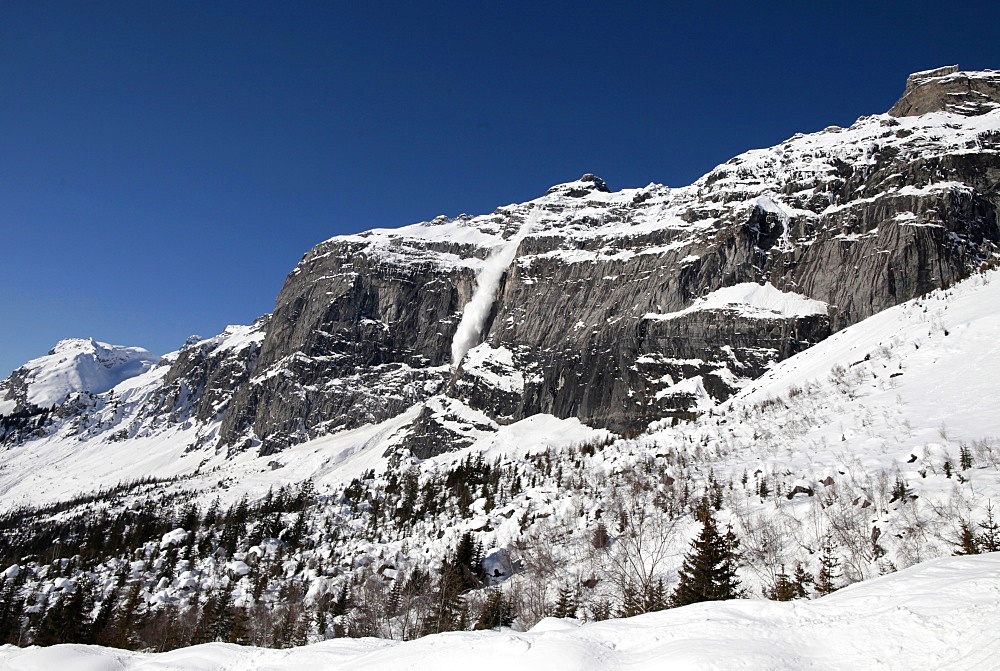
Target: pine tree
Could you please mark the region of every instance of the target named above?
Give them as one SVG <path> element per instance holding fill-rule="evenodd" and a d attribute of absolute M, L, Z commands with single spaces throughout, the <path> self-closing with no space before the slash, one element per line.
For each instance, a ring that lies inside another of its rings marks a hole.
<path fill-rule="evenodd" d="M 459 625 L 460 613 L 463 607 L 462 600 L 459 596 L 465 586 L 465 574 L 471 571 L 458 562 L 458 557 L 468 560 L 472 557 L 473 549 L 470 534 L 465 534 L 456 554 L 456 560 L 446 557 L 442 564 L 437 587 L 430 609 L 422 622 L 421 631 L 423 635 L 456 630 Z M 468 536 L 468 543 L 465 542 Z"/>
<path fill-rule="evenodd" d="M 736 571 L 739 544 L 731 527 L 728 528 L 725 537 L 719 533 L 716 521 L 704 501 L 700 509 L 700 516 L 703 527 L 701 532 L 691 543 L 691 548 L 685 557 L 679 573 L 680 581 L 672 597 L 672 606 L 681 606 L 693 603 L 737 598 L 740 594 L 740 584 Z"/>
<path fill-rule="evenodd" d="M 834 581 L 840 576 L 838 569 L 840 562 L 838 558 L 834 555 L 832 545 L 828 540 L 824 545 L 822 549 L 822 553 L 819 559 L 819 571 L 816 576 L 815 583 L 815 589 L 818 595 L 823 596 L 831 593 L 839 589 L 834 585 Z"/>
<path fill-rule="evenodd" d="M 795 594 L 795 598 L 806 598 L 807 594 L 806 585 L 814 583 L 814 578 L 812 574 L 806 571 L 800 562 L 796 562 L 796 567 L 792 577 L 792 583 L 794 587 Z"/>
<path fill-rule="evenodd" d="M 978 545 L 982 552 L 993 552 L 1000 551 L 1000 526 L 994 519 L 991 502 L 987 504 L 987 515 L 985 520 L 978 525 L 982 531 L 977 537 Z"/>
<path fill-rule="evenodd" d="M 609 602 L 604 599 L 599 599 L 591 603 L 591 619 L 595 621 L 603 621 L 609 619 L 611 616 L 611 607 Z"/>
<path fill-rule="evenodd" d="M 622 588 L 619 605 L 615 612 L 615 616 L 619 618 L 630 617 L 644 613 L 642 596 L 636 589 L 632 582 L 627 582 Z"/>
<path fill-rule="evenodd" d="M 298 614 L 294 624 L 292 638 L 292 645 L 297 646 L 305 646 L 308 642 L 309 625 L 310 619 L 308 609 L 302 608 Z"/>
<path fill-rule="evenodd" d="M 126 596 L 111 624 L 111 632 L 109 638 L 109 644 L 113 647 L 134 649 L 139 646 L 138 633 L 147 619 L 147 608 L 143 596 L 141 583 L 137 582 L 130 586 Z"/>
<path fill-rule="evenodd" d="M 669 603 L 662 577 L 654 583 L 650 582 L 645 589 L 643 606 L 644 612 L 656 612 L 668 608 Z"/>
<path fill-rule="evenodd" d="M 92 642 L 102 645 L 109 645 L 109 639 L 111 635 L 110 626 L 119 599 L 120 587 L 115 586 L 103 599 L 92 624 Z"/>
<path fill-rule="evenodd" d="M 499 588 L 489 589 L 483 608 L 474 628 L 478 630 L 484 630 L 511 626 L 516 616 L 514 605 L 503 593 Z"/>
<path fill-rule="evenodd" d="M 974 465 L 974 461 L 972 453 L 968 445 L 964 443 L 960 447 L 960 468 L 963 470 L 968 470 Z"/>
<path fill-rule="evenodd" d="M 774 583 L 771 588 L 766 591 L 765 596 L 769 599 L 777 601 L 789 601 L 796 597 L 796 589 L 785 570 L 785 566 L 781 565 L 780 572 L 776 575 Z"/>
<path fill-rule="evenodd" d="M 20 593 L 25 579 L 25 572 L 21 571 L 16 578 L 8 579 L 0 578 L 0 646 L 6 643 L 17 644 L 20 632 L 20 617 L 25 605 Z"/>
<path fill-rule="evenodd" d="M 574 590 L 570 586 L 559 587 L 556 605 L 552 615 L 557 618 L 570 618 L 575 617 L 578 605 Z"/>
<path fill-rule="evenodd" d="M 959 535 L 959 539 L 956 544 L 959 548 L 953 553 L 958 556 L 965 555 L 972 555 L 980 553 L 978 538 L 967 521 L 961 520 L 959 523 L 960 528 Z"/>
<path fill-rule="evenodd" d="M 603 522 L 599 522 L 591 537 L 591 545 L 596 549 L 605 549 L 610 545 L 610 541 L 607 529 Z"/>

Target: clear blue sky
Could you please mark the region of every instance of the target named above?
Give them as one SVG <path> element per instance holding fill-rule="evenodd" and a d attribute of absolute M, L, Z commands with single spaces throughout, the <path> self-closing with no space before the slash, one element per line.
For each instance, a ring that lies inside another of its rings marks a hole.
<path fill-rule="evenodd" d="M 965 69 L 999 68 L 995 4 L 988 2 L 747 3 L 486 2 L 130 2 L 7 0 L 0 10 L 0 377 L 65 337 L 89 337 L 166 353 L 195 333 L 207 336 L 270 311 L 285 276 L 312 245 L 336 234 L 427 220 L 439 214 L 480 213 L 540 195 L 550 186 L 592 171 L 615 189 L 658 182 L 683 186 L 738 152 L 889 109 L 912 71 L 958 62 Z"/>

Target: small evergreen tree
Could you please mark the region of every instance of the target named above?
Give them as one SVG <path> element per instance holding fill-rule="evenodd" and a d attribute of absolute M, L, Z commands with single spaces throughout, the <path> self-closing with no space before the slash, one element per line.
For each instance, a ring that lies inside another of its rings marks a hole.
<path fill-rule="evenodd" d="M 484 630 L 511 626 L 516 616 L 514 605 L 503 593 L 499 588 L 492 588 L 488 593 L 483 608 L 474 628 L 478 630 Z"/>
<path fill-rule="evenodd" d="M 673 606 L 681 606 L 699 602 L 732 599 L 741 595 L 740 582 L 736 572 L 739 544 L 730 525 L 725 536 L 719 533 L 716 522 L 708 506 L 703 503 L 700 509 L 700 518 L 703 526 L 701 532 L 691 543 L 691 548 L 685 557 L 679 573 L 680 582 L 673 594 L 671 602 Z"/>
<path fill-rule="evenodd" d="M 669 601 L 663 581 L 661 576 L 655 583 L 650 582 L 644 591 L 643 608 L 644 612 L 655 612 L 663 610 L 669 607 Z"/>
<path fill-rule="evenodd" d="M 644 613 L 642 595 L 636 590 L 635 586 L 632 582 L 628 582 L 623 586 L 619 605 L 615 612 L 615 616 L 619 618 L 630 617 Z"/>
<path fill-rule="evenodd" d="M 991 502 L 987 504 L 987 509 L 986 519 L 978 525 L 982 531 L 977 537 L 979 549 L 983 552 L 993 552 L 1000 551 L 1000 526 L 994 519 Z"/>
<path fill-rule="evenodd" d="M 557 618 L 568 618 L 575 617 L 578 606 L 576 596 L 573 589 L 567 586 L 559 588 L 558 593 L 557 602 L 552 615 Z"/>
<path fill-rule="evenodd" d="M 818 595 L 823 596 L 831 593 L 839 589 L 833 583 L 840 575 L 838 571 L 840 560 L 834 555 L 832 545 L 828 540 L 824 545 L 819 560 L 819 570 L 816 576 L 815 583 L 815 589 Z"/>
<path fill-rule="evenodd" d="M 775 578 L 774 584 L 765 592 L 765 596 L 769 599 L 777 601 L 789 601 L 796 597 L 796 591 L 794 585 L 785 570 L 785 566 L 781 565 L 780 569 Z"/>
<path fill-rule="evenodd" d="M 806 598 L 807 594 L 806 585 L 814 583 L 814 578 L 812 574 L 806 571 L 800 562 L 796 562 L 796 567 L 792 577 L 792 583 L 794 587 L 795 594 L 795 598 Z"/>
<path fill-rule="evenodd" d="M 962 443 L 960 447 L 960 468 L 963 470 L 967 470 L 973 467 L 974 461 L 971 450 L 967 444 Z"/>
<path fill-rule="evenodd" d="M 595 621 L 603 621 L 609 619 L 611 616 L 611 607 L 609 602 L 605 599 L 598 599 L 591 603 L 590 609 L 591 611 L 591 619 Z"/>
<path fill-rule="evenodd" d="M 113 647 L 132 649 L 139 647 L 138 632 L 146 622 L 148 612 L 141 583 L 137 581 L 131 585 L 110 626 L 109 639 L 108 643 Z"/>
<path fill-rule="evenodd" d="M 603 522 L 599 522 L 591 537 L 591 545 L 596 549 L 606 549 L 610 544 L 610 540 L 607 529 Z"/>
<path fill-rule="evenodd" d="M 953 553 L 958 556 L 979 554 L 980 552 L 978 539 L 967 521 L 961 520 L 959 523 L 959 538 L 956 544 L 959 548 Z"/>

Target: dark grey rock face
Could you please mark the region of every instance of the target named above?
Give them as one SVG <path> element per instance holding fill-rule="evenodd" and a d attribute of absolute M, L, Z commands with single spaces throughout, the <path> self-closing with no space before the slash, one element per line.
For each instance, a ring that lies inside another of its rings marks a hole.
<path fill-rule="evenodd" d="M 473 271 L 417 258 L 425 253 L 455 257 L 480 251 L 448 243 L 426 246 L 389 243 L 384 255 L 375 255 L 363 236 L 353 240 L 327 242 L 311 250 L 288 278 L 280 294 L 255 368 L 261 373 L 237 391 L 234 411 L 228 414 L 222 427 L 223 442 L 238 449 L 250 431 L 261 441 L 261 453 L 266 454 L 317 435 L 387 419 L 440 391 L 447 380 L 451 341 L 463 305 L 474 288 Z M 392 259 L 398 253 L 405 262 Z"/>
<path fill-rule="evenodd" d="M 167 415 L 171 422 L 195 421 L 205 423 L 220 419 L 225 415 L 235 394 L 248 383 L 255 369 L 260 349 L 261 336 L 266 332 L 270 319 L 267 315 L 259 319 L 243 333 L 231 338 L 224 334 L 220 337 L 189 344 L 179 352 L 163 380 L 162 387 L 147 404 L 147 415 Z"/>

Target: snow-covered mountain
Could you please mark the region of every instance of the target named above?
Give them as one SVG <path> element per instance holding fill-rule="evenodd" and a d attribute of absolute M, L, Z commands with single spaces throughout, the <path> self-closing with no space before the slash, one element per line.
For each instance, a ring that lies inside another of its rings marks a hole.
<path fill-rule="evenodd" d="M 498 623 L 526 630 L 554 611 L 594 620 L 658 609 L 678 581 L 681 563 L 707 512 L 741 541 L 739 578 L 748 595 L 782 595 L 794 573 L 799 597 L 826 592 L 807 580 L 833 570 L 835 586 L 866 580 L 954 552 L 1000 549 L 990 501 L 1000 493 L 1000 422 L 990 403 L 1000 392 L 994 345 L 1000 332 L 1000 142 L 1000 74 L 947 68 L 913 75 L 894 110 L 738 156 L 686 188 L 651 186 L 614 192 L 592 174 L 494 212 L 334 238 L 312 248 L 288 277 L 271 314 L 163 356 L 84 341 L 65 341 L 0 385 L 0 640 L 59 641 L 53 620 L 76 599 L 90 603 L 90 629 L 73 639 L 129 647 L 169 647 L 218 638 L 266 646 L 360 634 L 396 638 L 480 624 L 499 606 Z M 581 650 L 633 625 L 582 627 Z M 794 621 L 800 611 L 755 605 L 744 616 Z M 443 584 L 453 563 L 463 567 L 461 608 Z M 533 637 L 510 634 L 502 645 L 529 645 Z"/>
<path fill-rule="evenodd" d="M 61 405 L 73 394 L 84 393 L 98 396 L 126 380 L 146 372 L 160 362 L 161 358 L 139 347 L 125 347 L 98 342 L 92 339 L 63 339 L 45 356 L 27 362 L 0 384 L 0 414 L 10 414 L 36 407 L 47 407 Z"/>

